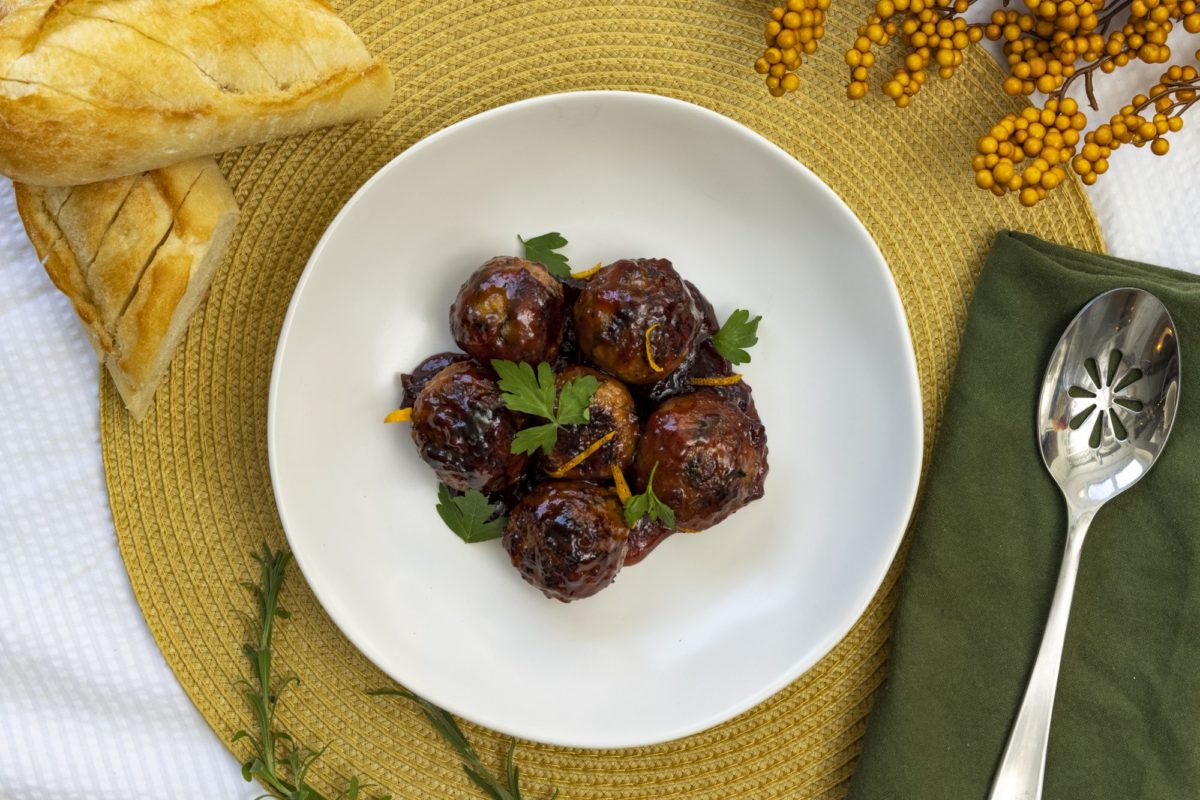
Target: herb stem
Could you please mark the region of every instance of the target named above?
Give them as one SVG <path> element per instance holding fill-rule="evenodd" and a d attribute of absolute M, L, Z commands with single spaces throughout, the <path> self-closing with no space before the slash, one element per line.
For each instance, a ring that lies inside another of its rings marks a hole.
<path fill-rule="evenodd" d="M 260 714 L 260 739 L 267 745 L 263 753 L 264 771 L 269 775 L 273 775 L 275 770 L 275 744 L 272 729 L 275 715 L 274 704 L 269 702 L 272 695 L 270 684 L 273 624 L 278 602 L 277 596 L 281 586 L 282 576 L 287 558 L 282 554 L 272 554 L 264 552 L 264 586 L 261 592 L 260 601 L 263 606 L 261 614 L 262 621 L 256 660 L 259 684 L 260 696 L 268 699 L 269 707 L 267 714 Z"/>
<path fill-rule="evenodd" d="M 291 554 L 285 551 L 274 552 L 265 543 L 254 557 L 260 566 L 260 583 L 246 581 L 243 585 L 254 594 L 258 612 L 257 619 L 247 618 L 253 628 L 252 641 L 245 643 L 242 648 L 253 673 L 252 680 L 239 681 L 255 717 L 257 736 L 243 729 L 234 734 L 233 742 L 245 739 L 251 744 L 251 758 L 242 764 L 242 776 L 249 782 L 257 779 L 271 795 L 286 800 L 327 800 L 324 796 L 306 783 L 307 770 L 323 751 L 303 748 L 285 731 L 276 729 L 276 710 L 280 696 L 297 679 L 289 678 L 272 688 L 272 664 L 274 619 L 288 619 L 289 613 L 279 606 L 279 597 Z M 348 789 L 338 797 L 357 800 L 362 786 L 352 777 Z"/>
<path fill-rule="evenodd" d="M 402 688 L 368 690 L 367 695 L 400 697 L 416 703 L 431 725 L 464 760 L 463 769 L 469 780 L 492 800 L 523 800 L 520 788 L 520 771 L 514 761 L 516 739 L 510 741 L 504 764 L 503 780 L 494 776 L 486 767 L 460 727 L 449 712 Z M 558 790 L 554 789 L 550 800 L 558 797 Z"/>
<path fill-rule="evenodd" d="M 258 619 L 246 617 L 253 628 L 253 642 L 246 642 L 242 649 L 254 673 L 254 681 L 239 681 L 256 718 L 257 735 L 241 729 L 233 735 L 233 743 L 245 738 L 251 745 L 251 758 L 242 765 L 242 776 L 249 782 L 257 779 L 271 796 L 287 800 L 327 800 L 324 796 L 311 787 L 306 780 L 307 771 L 326 749 L 311 750 L 298 744 L 289 733 L 275 728 L 275 714 L 279 697 L 297 679 L 289 677 L 272 689 L 272 641 L 275 618 L 288 619 L 289 613 L 277 604 L 291 554 L 285 551 L 274 552 L 265 543 L 254 557 L 261 567 L 260 583 L 246 581 L 243 585 L 253 593 L 257 602 Z M 501 779 L 491 773 L 452 716 L 433 704 L 403 689 L 381 689 L 367 694 L 399 696 L 415 702 L 431 725 L 464 759 L 463 769 L 468 779 L 491 800 L 523 800 L 520 788 L 520 769 L 514 764 L 515 740 L 510 742 Z M 362 792 L 367 787 L 354 776 L 335 800 L 363 800 Z M 559 796 L 556 789 L 549 800 Z M 377 800 L 392 800 L 388 795 Z"/>

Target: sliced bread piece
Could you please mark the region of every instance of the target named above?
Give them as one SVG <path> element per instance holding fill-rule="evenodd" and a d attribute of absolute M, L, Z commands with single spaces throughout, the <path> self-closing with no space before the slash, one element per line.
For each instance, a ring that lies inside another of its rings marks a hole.
<path fill-rule="evenodd" d="M 91 340 L 134 419 L 143 418 L 196 309 L 203 300 L 226 249 L 239 215 L 235 199 L 213 158 L 199 158 L 128 178 L 65 189 L 16 184 L 17 205 L 29 235 L 52 280 L 71 300 Z"/>

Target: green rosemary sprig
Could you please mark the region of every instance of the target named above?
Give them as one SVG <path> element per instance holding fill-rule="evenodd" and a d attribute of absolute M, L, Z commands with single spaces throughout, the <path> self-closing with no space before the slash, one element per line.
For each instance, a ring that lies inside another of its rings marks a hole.
<path fill-rule="evenodd" d="M 245 581 L 242 585 L 252 592 L 257 602 L 257 618 L 239 611 L 251 627 L 253 641 L 243 644 L 243 652 L 250 664 L 253 680 L 238 681 L 255 717 L 255 730 L 238 730 L 231 741 L 249 741 L 252 756 L 242 764 L 242 773 L 247 782 L 258 780 L 269 792 L 259 797 L 283 800 L 327 800 L 307 783 L 307 772 L 327 748 L 313 750 L 298 744 L 290 734 L 276 726 L 276 709 L 284 690 L 299 682 L 295 677 L 286 678 L 278 687 L 272 687 L 272 638 L 275 619 L 289 619 L 289 613 L 279 606 L 279 596 L 292 554 L 286 551 L 276 552 L 264 543 L 260 552 L 253 554 L 261 569 L 260 582 Z M 371 695 L 399 696 L 417 703 L 432 726 L 465 760 L 463 767 L 468 778 L 491 800 L 523 800 L 520 788 L 520 769 L 514 764 L 515 740 L 511 741 L 507 752 L 503 782 L 491 775 L 452 716 L 435 705 L 403 689 L 382 689 L 367 692 Z M 360 800 L 369 786 L 352 775 L 345 789 L 333 800 Z M 374 800 L 392 800 L 389 794 Z M 548 800 L 559 797 L 557 788 Z"/>
<path fill-rule="evenodd" d="M 485 766 L 453 716 L 439 707 L 404 689 L 375 689 L 367 692 L 373 696 L 393 696 L 405 698 L 417 704 L 431 725 L 464 760 L 463 769 L 468 778 L 491 800 L 523 800 L 520 787 L 520 769 L 514 763 L 515 739 L 511 740 L 506 754 L 503 780 L 493 776 Z M 559 794 L 556 788 L 548 800 L 555 800 Z"/>
<path fill-rule="evenodd" d="M 324 796 L 307 784 L 307 772 L 327 748 L 313 750 L 298 744 L 290 734 L 276 726 L 276 712 L 279 700 L 286 689 L 299 681 L 294 677 L 287 678 L 277 687 L 272 686 L 272 638 L 275 619 L 288 619 L 289 613 L 278 605 L 278 600 L 291 554 L 287 552 L 274 552 L 264 542 L 261 552 L 253 554 L 261 569 L 259 584 L 248 580 L 241 583 L 256 597 L 257 618 L 242 614 L 251 627 L 253 641 L 243 644 L 243 652 L 250 664 L 253 680 L 238 681 L 255 717 L 255 730 L 238 730 L 231 741 L 249 741 L 252 756 L 242 764 L 242 775 L 248 783 L 256 779 L 269 791 L 260 798 L 280 798 L 284 800 L 327 800 Z M 335 800 L 358 800 L 367 787 L 354 776 Z M 376 800 L 391 800 L 389 795 Z"/>

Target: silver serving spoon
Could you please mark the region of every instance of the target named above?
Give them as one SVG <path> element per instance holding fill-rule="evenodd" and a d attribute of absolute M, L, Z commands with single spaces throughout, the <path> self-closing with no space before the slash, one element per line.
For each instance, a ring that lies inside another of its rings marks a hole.
<path fill-rule="evenodd" d="M 1065 496 L 1069 523 L 1061 570 L 1040 649 L 1018 714 L 992 784 L 989 800 L 1041 800 L 1050 722 L 1070 608 L 1083 543 L 1091 521 L 1106 502 L 1135 484 L 1153 465 L 1165 445 L 1173 425 L 1179 398 L 1179 348 L 1174 321 L 1161 301 L 1143 290 L 1124 288 L 1102 293 L 1086 305 L 1065 330 L 1048 364 L 1040 396 L 1037 429 L 1043 461 Z"/>

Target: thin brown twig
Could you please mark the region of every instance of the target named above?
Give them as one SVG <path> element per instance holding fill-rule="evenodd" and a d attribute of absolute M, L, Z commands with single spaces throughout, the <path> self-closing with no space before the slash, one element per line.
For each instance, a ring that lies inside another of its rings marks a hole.
<path fill-rule="evenodd" d="M 960 12 L 953 6 L 956 4 L 952 0 L 949 6 L 934 6 L 930 9 L 944 18 L 949 18 L 951 19 L 966 11 Z M 979 0 L 967 0 L 968 9 L 975 4 Z M 984 27 L 987 23 L 977 23 L 968 27 Z M 1003 0 L 1007 4 L 1008 0 Z"/>
<path fill-rule="evenodd" d="M 1086 73 L 1085 80 L 1085 93 L 1088 98 L 1090 107 L 1095 111 L 1099 111 L 1099 105 L 1094 93 L 1094 72 L 1090 70 Z"/>
<path fill-rule="evenodd" d="M 1160 99 L 1171 96 L 1178 92 L 1187 90 L 1200 91 L 1200 82 L 1184 82 L 1169 82 L 1165 84 L 1166 89 L 1149 97 L 1143 102 L 1134 107 L 1134 113 L 1139 114 L 1146 109 L 1157 104 Z M 1186 101 L 1175 99 L 1169 107 L 1159 113 L 1171 116 L 1173 111 L 1180 109 L 1174 116 L 1178 116 L 1183 113 L 1200 99 L 1200 94 Z"/>
<path fill-rule="evenodd" d="M 1120 0 L 1115 5 L 1110 8 L 1105 9 L 1099 18 L 1099 23 L 1096 30 L 1102 34 L 1107 33 L 1108 28 L 1114 18 L 1131 6 L 1132 0 Z"/>
<path fill-rule="evenodd" d="M 1102 69 L 1103 64 L 1115 60 L 1119 54 L 1109 55 L 1107 54 L 1077 70 L 1069 77 L 1064 80 L 1062 84 L 1051 96 L 1061 101 L 1065 97 L 1071 85 L 1080 77 L 1085 78 L 1085 91 L 1091 108 L 1095 111 L 1099 111 L 1099 104 L 1094 94 L 1093 73 L 1098 69 Z"/>

